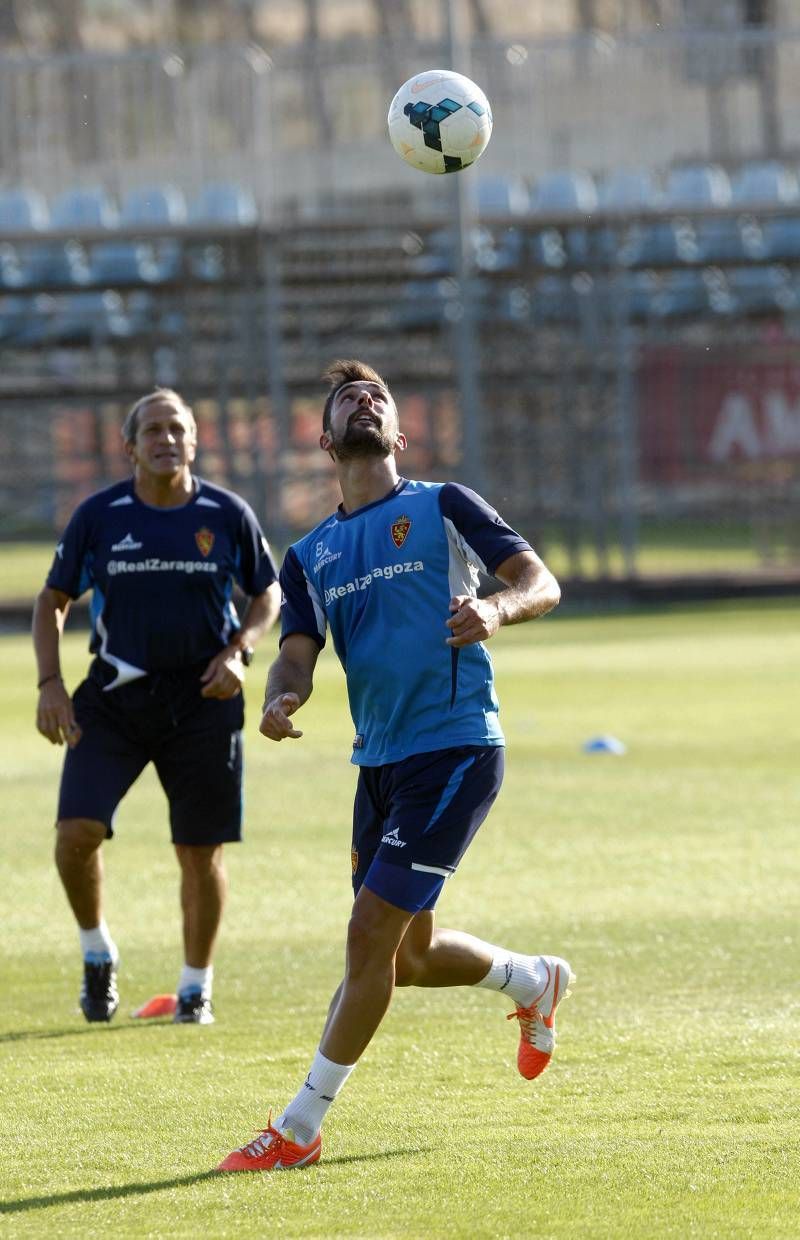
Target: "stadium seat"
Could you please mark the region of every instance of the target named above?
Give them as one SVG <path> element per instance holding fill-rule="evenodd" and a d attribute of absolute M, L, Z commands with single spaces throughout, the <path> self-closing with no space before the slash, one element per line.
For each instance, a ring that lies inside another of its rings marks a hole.
<path fill-rule="evenodd" d="M 44 232 L 40 241 L 21 242 L 13 246 L 5 245 L 0 256 L 0 285 L 23 289 L 43 289 L 87 285 L 91 280 L 91 263 L 85 247 L 77 237 L 64 241 L 49 240 Z M 116 209 L 103 189 L 69 190 L 58 197 L 51 207 L 48 231 L 76 232 L 110 228 L 116 223 Z"/>
<path fill-rule="evenodd" d="M 700 207 L 727 206 L 731 200 L 731 188 L 729 179 L 723 168 L 713 164 L 696 164 L 673 169 L 668 175 L 664 196 L 664 205 L 667 209 L 684 210 Z"/>
<path fill-rule="evenodd" d="M 191 203 L 188 215 L 189 221 L 194 224 L 214 224 L 250 226 L 258 221 L 258 213 L 254 199 L 250 192 L 237 185 L 230 183 L 219 183 L 206 185 Z"/>
<path fill-rule="evenodd" d="M 596 209 L 598 201 L 597 190 L 593 179 L 588 173 L 579 171 L 561 171 L 542 175 L 536 183 L 532 197 L 531 204 L 533 211 L 539 214 L 558 215 L 578 214 L 583 215 L 590 214 Z"/>
<path fill-rule="evenodd" d="M 545 174 L 536 183 L 532 197 L 533 214 L 558 217 L 578 217 L 591 215 L 597 208 L 597 190 L 593 179 L 588 173 L 579 171 L 565 171 Z M 557 224 L 543 229 L 531 239 L 531 257 L 537 265 L 552 268 L 586 264 L 590 258 L 590 242 L 588 230 L 576 223 Z"/>
<path fill-rule="evenodd" d="M 176 238 L 167 236 L 162 238 L 117 239 L 95 245 L 91 257 L 92 284 L 106 286 L 123 286 L 142 283 L 160 283 L 176 277 L 181 267 L 181 243 Z M 180 226 L 186 220 L 186 205 L 182 193 L 173 186 L 135 188 L 125 196 L 119 218 L 120 227 L 133 232 L 138 225 L 146 226 L 148 230 L 160 225 L 170 229 Z"/>
<path fill-rule="evenodd" d="M 133 189 L 125 195 L 120 213 L 120 223 L 122 227 L 132 228 L 140 224 L 178 226 L 185 222 L 187 215 L 186 203 L 182 192 L 174 186 L 166 185 Z"/>
<path fill-rule="evenodd" d="M 52 229 L 62 231 L 101 230 L 115 227 L 118 222 L 118 211 L 106 191 L 99 187 L 84 189 L 75 189 L 64 192 L 52 203 L 50 223 Z"/>
<path fill-rule="evenodd" d="M 477 208 L 480 216 L 524 215 L 529 211 L 531 203 L 529 189 L 521 178 L 486 176 L 478 179 L 477 186 Z"/>
<path fill-rule="evenodd" d="M 49 339 L 63 345 L 75 345 L 94 344 L 105 340 L 124 338 L 131 334 L 130 324 L 119 294 L 110 290 L 90 291 L 62 295 L 56 301 L 55 311 L 50 322 Z"/>
<path fill-rule="evenodd" d="M 796 174 L 778 161 L 758 161 L 746 165 L 737 172 L 732 181 L 732 201 L 735 205 L 744 207 L 769 206 L 796 203 L 800 197 L 800 191 Z"/>
<path fill-rule="evenodd" d="M 651 172 L 641 169 L 616 169 L 598 187 L 598 203 L 602 210 L 640 212 L 655 208 L 660 205 L 662 194 Z"/>
<path fill-rule="evenodd" d="M 40 232 L 47 228 L 49 221 L 49 215 L 46 202 L 43 196 L 36 191 L 21 188 L 0 191 L 0 232 Z"/>
<path fill-rule="evenodd" d="M 736 268 L 727 273 L 730 294 L 737 312 L 746 315 L 774 314 L 795 309 L 797 305 L 797 292 L 788 269 L 778 265 Z"/>

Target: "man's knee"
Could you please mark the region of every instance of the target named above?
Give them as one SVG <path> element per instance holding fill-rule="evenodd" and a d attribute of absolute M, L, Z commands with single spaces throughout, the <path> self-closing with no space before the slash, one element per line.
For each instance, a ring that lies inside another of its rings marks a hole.
<path fill-rule="evenodd" d="M 56 823 L 56 857 L 63 857 L 79 855 L 85 857 L 96 851 L 107 837 L 106 825 L 96 820 L 80 819 L 62 819 Z"/>
<path fill-rule="evenodd" d="M 183 874 L 188 878 L 203 879 L 210 877 L 223 878 L 225 874 L 223 852 L 223 845 L 195 845 L 175 844 L 175 851 Z"/>
<path fill-rule="evenodd" d="M 354 904 L 347 930 L 347 974 L 351 977 L 370 965 L 380 968 L 391 967 L 406 928 L 407 916 L 404 911 L 391 906 L 362 888 Z"/>

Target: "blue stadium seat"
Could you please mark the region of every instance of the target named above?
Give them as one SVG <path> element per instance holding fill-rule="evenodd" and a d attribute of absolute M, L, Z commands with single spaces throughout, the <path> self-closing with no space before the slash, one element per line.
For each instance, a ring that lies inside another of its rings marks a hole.
<path fill-rule="evenodd" d="M 537 181 L 532 196 L 532 209 L 535 214 L 578 218 L 591 215 L 597 208 L 597 190 L 593 179 L 588 173 L 579 171 L 564 171 L 545 174 Z M 578 223 L 548 226 L 531 239 L 531 258 L 539 265 L 555 269 L 570 265 L 584 265 L 590 261 L 590 241 L 587 229 Z"/>
<path fill-rule="evenodd" d="M 649 171 L 641 169 L 618 169 L 610 174 L 599 186 L 598 197 L 599 206 L 603 210 L 639 216 L 660 206 L 661 192 L 654 177 Z M 602 226 L 594 235 L 593 242 L 601 261 L 618 263 L 624 266 L 636 265 L 642 261 L 647 231 L 639 219 L 627 222 L 622 219 L 617 223 Z"/>
<path fill-rule="evenodd" d="M 530 191 L 521 177 L 484 176 L 479 178 L 477 184 L 477 208 L 480 215 L 487 216 L 520 215 L 527 214 L 531 206 Z"/>
<path fill-rule="evenodd" d="M 47 228 L 49 221 L 49 215 L 46 202 L 43 196 L 36 191 L 22 188 L 0 191 L 0 232 L 40 232 Z"/>
<path fill-rule="evenodd" d="M 580 171 L 559 171 L 545 174 L 539 178 L 535 185 L 531 203 L 533 211 L 540 214 L 557 215 L 577 214 L 582 215 L 591 214 L 597 207 L 598 199 L 597 190 L 593 179 L 588 173 Z"/>
<path fill-rule="evenodd" d="M 789 269 L 778 265 L 739 268 L 730 270 L 727 274 L 730 292 L 737 313 L 747 315 L 774 314 L 779 312 L 795 310 L 797 303 L 797 294 Z"/>
<path fill-rule="evenodd" d="M 40 241 L 23 242 L 13 246 L 4 245 L 0 260 L 0 285 L 23 289 L 43 289 L 74 285 L 83 286 L 91 281 L 91 265 L 86 249 L 76 237 L 65 242 L 50 240 L 44 232 Z M 116 223 L 116 209 L 103 189 L 69 190 L 58 197 L 50 210 L 49 229 L 67 232 L 110 228 Z"/>
<path fill-rule="evenodd" d="M 637 213 L 660 207 L 662 195 L 661 191 L 652 173 L 643 169 L 616 169 L 600 185 L 598 191 L 598 202 L 601 209 Z"/>
<path fill-rule="evenodd" d="M 63 193 L 52 203 L 50 224 L 54 230 L 71 231 L 108 229 L 115 227 L 118 222 L 118 212 L 113 202 L 105 190 L 99 187 L 84 189 L 73 189 Z"/>
<path fill-rule="evenodd" d="M 637 320 L 672 319 L 701 314 L 708 311 L 708 293 L 702 272 L 695 270 L 680 270 L 661 273 L 651 271 L 632 272 L 626 277 L 624 292 L 627 302 L 627 317 Z"/>
<path fill-rule="evenodd" d="M 182 192 L 173 185 L 137 188 L 125 194 L 120 214 L 120 224 L 126 228 L 133 228 L 139 224 L 177 226 L 183 224 L 187 217 L 186 203 Z"/>
<path fill-rule="evenodd" d="M 578 312 L 577 299 L 569 277 L 565 275 L 545 275 L 536 281 L 531 294 L 531 309 L 533 322 L 549 324 L 573 324 L 578 322 Z"/>
<path fill-rule="evenodd" d="M 206 185 L 191 203 L 188 215 L 189 221 L 194 224 L 216 224 L 250 226 L 258 221 L 258 211 L 252 194 L 240 186 L 230 183 L 219 183 Z"/>
<path fill-rule="evenodd" d="M 667 209 L 684 210 L 700 207 L 727 206 L 731 200 L 731 190 L 729 178 L 723 168 L 713 164 L 696 164 L 673 169 L 668 175 L 664 196 L 664 205 Z"/>
<path fill-rule="evenodd" d="M 174 237 L 148 238 L 132 240 L 115 239 L 95 246 L 91 257 L 92 283 L 105 286 L 121 286 L 144 283 L 161 283 L 176 277 L 181 267 L 181 242 Z M 139 225 L 147 226 L 148 230 L 161 224 L 169 229 L 180 226 L 186 220 L 186 203 L 179 189 L 168 185 L 133 189 L 125 196 L 118 222 L 124 229 L 132 231 Z"/>
<path fill-rule="evenodd" d="M 110 339 L 127 338 L 132 332 L 120 295 L 110 290 L 100 291 L 89 291 L 62 295 L 57 299 L 55 311 L 50 324 L 49 337 L 51 341 L 66 345 L 77 345 L 98 343 Z"/>
<path fill-rule="evenodd" d="M 757 161 L 746 165 L 737 172 L 732 181 L 732 203 L 742 207 L 775 206 L 797 202 L 800 196 L 796 174 L 778 161 Z"/>

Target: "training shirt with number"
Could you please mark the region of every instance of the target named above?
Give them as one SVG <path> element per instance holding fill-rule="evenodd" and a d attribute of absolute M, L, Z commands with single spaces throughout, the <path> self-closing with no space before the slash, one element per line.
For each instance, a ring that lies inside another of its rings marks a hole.
<path fill-rule="evenodd" d="M 98 656 L 93 671 L 109 690 L 151 673 L 189 669 L 217 655 L 240 624 L 232 598 L 235 581 L 248 596 L 261 595 L 278 575 L 265 537 L 252 510 L 239 496 L 195 477 L 195 492 L 185 505 L 165 508 L 145 504 L 135 493 L 133 479 L 117 483 L 86 499 L 75 511 L 56 550 L 46 584 L 74 599 L 92 589 L 90 650 Z"/>
<path fill-rule="evenodd" d="M 328 627 L 346 675 L 349 701 L 355 732 L 352 761 L 357 765 L 374 766 L 398 761 L 414 754 L 463 745 L 503 745 L 491 659 L 483 643 L 458 648 L 447 646 L 450 597 L 477 594 L 480 570 L 490 574 L 510 556 L 531 548 L 478 494 L 456 483 L 427 483 L 401 479 L 387 497 L 347 514 L 340 508 L 286 552 L 280 579 L 284 595 L 281 640 L 294 633 L 307 634 L 324 647 Z"/>

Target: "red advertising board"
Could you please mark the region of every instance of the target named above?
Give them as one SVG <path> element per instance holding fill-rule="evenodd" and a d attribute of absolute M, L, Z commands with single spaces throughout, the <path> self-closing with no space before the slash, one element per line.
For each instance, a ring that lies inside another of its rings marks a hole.
<path fill-rule="evenodd" d="M 761 344 L 757 349 L 731 350 L 677 347 L 648 350 L 638 374 L 638 429 L 641 478 L 646 481 L 670 482 L 711 477 L 742 463 L 800 458 L 800 350 Z"/>

